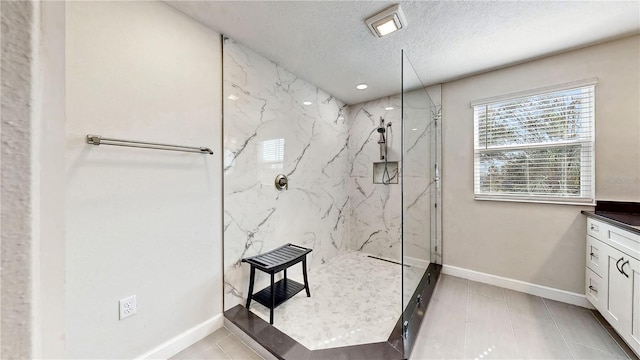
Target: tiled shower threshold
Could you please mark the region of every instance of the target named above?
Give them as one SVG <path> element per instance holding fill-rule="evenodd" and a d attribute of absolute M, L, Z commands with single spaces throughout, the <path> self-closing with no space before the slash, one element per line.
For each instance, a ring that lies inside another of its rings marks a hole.
<path fill-rule="evenodd" d="M 414 313 L 406 326 L 405 339 L 403 339 L 403 315 L 398 319 L 387 341 L 323 349 L 311 350 L 267 322 L 240 304 L 224 312 L 225 318 L 277 358 L 286 360 L 293 359 L 309 360 L 330 359 L 352 359 L 387 360 L 406 359 L 405 350 L 409 353 L 413 345 L 441 271 L 442 265 L 430 264 L 420 282 L 405 313 Z M 419 297 L 421 302 L 415 301 Z"/>

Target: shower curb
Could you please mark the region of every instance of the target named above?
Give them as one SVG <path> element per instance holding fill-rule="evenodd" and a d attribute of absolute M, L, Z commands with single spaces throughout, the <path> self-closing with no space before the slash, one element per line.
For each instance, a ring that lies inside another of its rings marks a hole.
<path fill-rule="evenodd" d="M 328 360 L 341 359 L 394 360 L 403 358 L 402 354 L 388 342 L 382 342 L 325 349 L 310 350 L 256 315 L 240 304 L 224 312 L 227 319 L 277 358 L 283 360 L 319 360 L 324 359 Z"/>

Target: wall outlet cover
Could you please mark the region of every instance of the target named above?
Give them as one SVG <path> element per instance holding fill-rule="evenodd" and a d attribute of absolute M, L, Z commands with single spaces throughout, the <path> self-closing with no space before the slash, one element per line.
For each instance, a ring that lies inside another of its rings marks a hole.
<path fill-rule="evenodd" d="M 133 315 L 137 312 L 137 304 L 136 295 L 133 295 L 126 298 L 121 299 L 119 302 L 119 312 L 120 314 L 119 319 L 121 320 Z"/>

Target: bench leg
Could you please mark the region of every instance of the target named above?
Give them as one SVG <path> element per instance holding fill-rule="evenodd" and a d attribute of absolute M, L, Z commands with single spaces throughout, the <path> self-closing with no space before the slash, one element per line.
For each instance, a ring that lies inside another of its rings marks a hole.
<path fill-rule="evenodd" d="M 275 298 L 274 279 L 274 273 L 271 273 L 271 281 L 270 285 L 271 293 L 271 298 L 270 317 L 270 323 L 272 326 L 273 322 L 273 315 L 275 304 Z"/>
<path fill-rule="evenodd" d="M 246 306 L 247 309 L 249 309 L 252 298 L 253 290 L 254 283 L 255 269 L 252 265 L 251 267 L 250 272 L 250 281 L 247 299 Z"/>
<path fill-rule="evenodd" d="M 306 256 L 306 254 L 302 262 L 303 270 L 303 274 L 304 284 L 307 296 L 308 297 L 310 297 L 310 293 L 307 276 L 307 275 Z"/>

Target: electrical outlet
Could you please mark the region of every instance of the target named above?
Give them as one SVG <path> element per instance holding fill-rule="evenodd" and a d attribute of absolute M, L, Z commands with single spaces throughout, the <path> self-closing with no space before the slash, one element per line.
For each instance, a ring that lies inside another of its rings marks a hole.
<path fill-rule="evenodd" d="M 120 320 L 124 319 L 130 316 L 135 314 L 137 311 L 137 304 L 136 295 L 133 295 L 126 298 L 119 300 Z"/>

